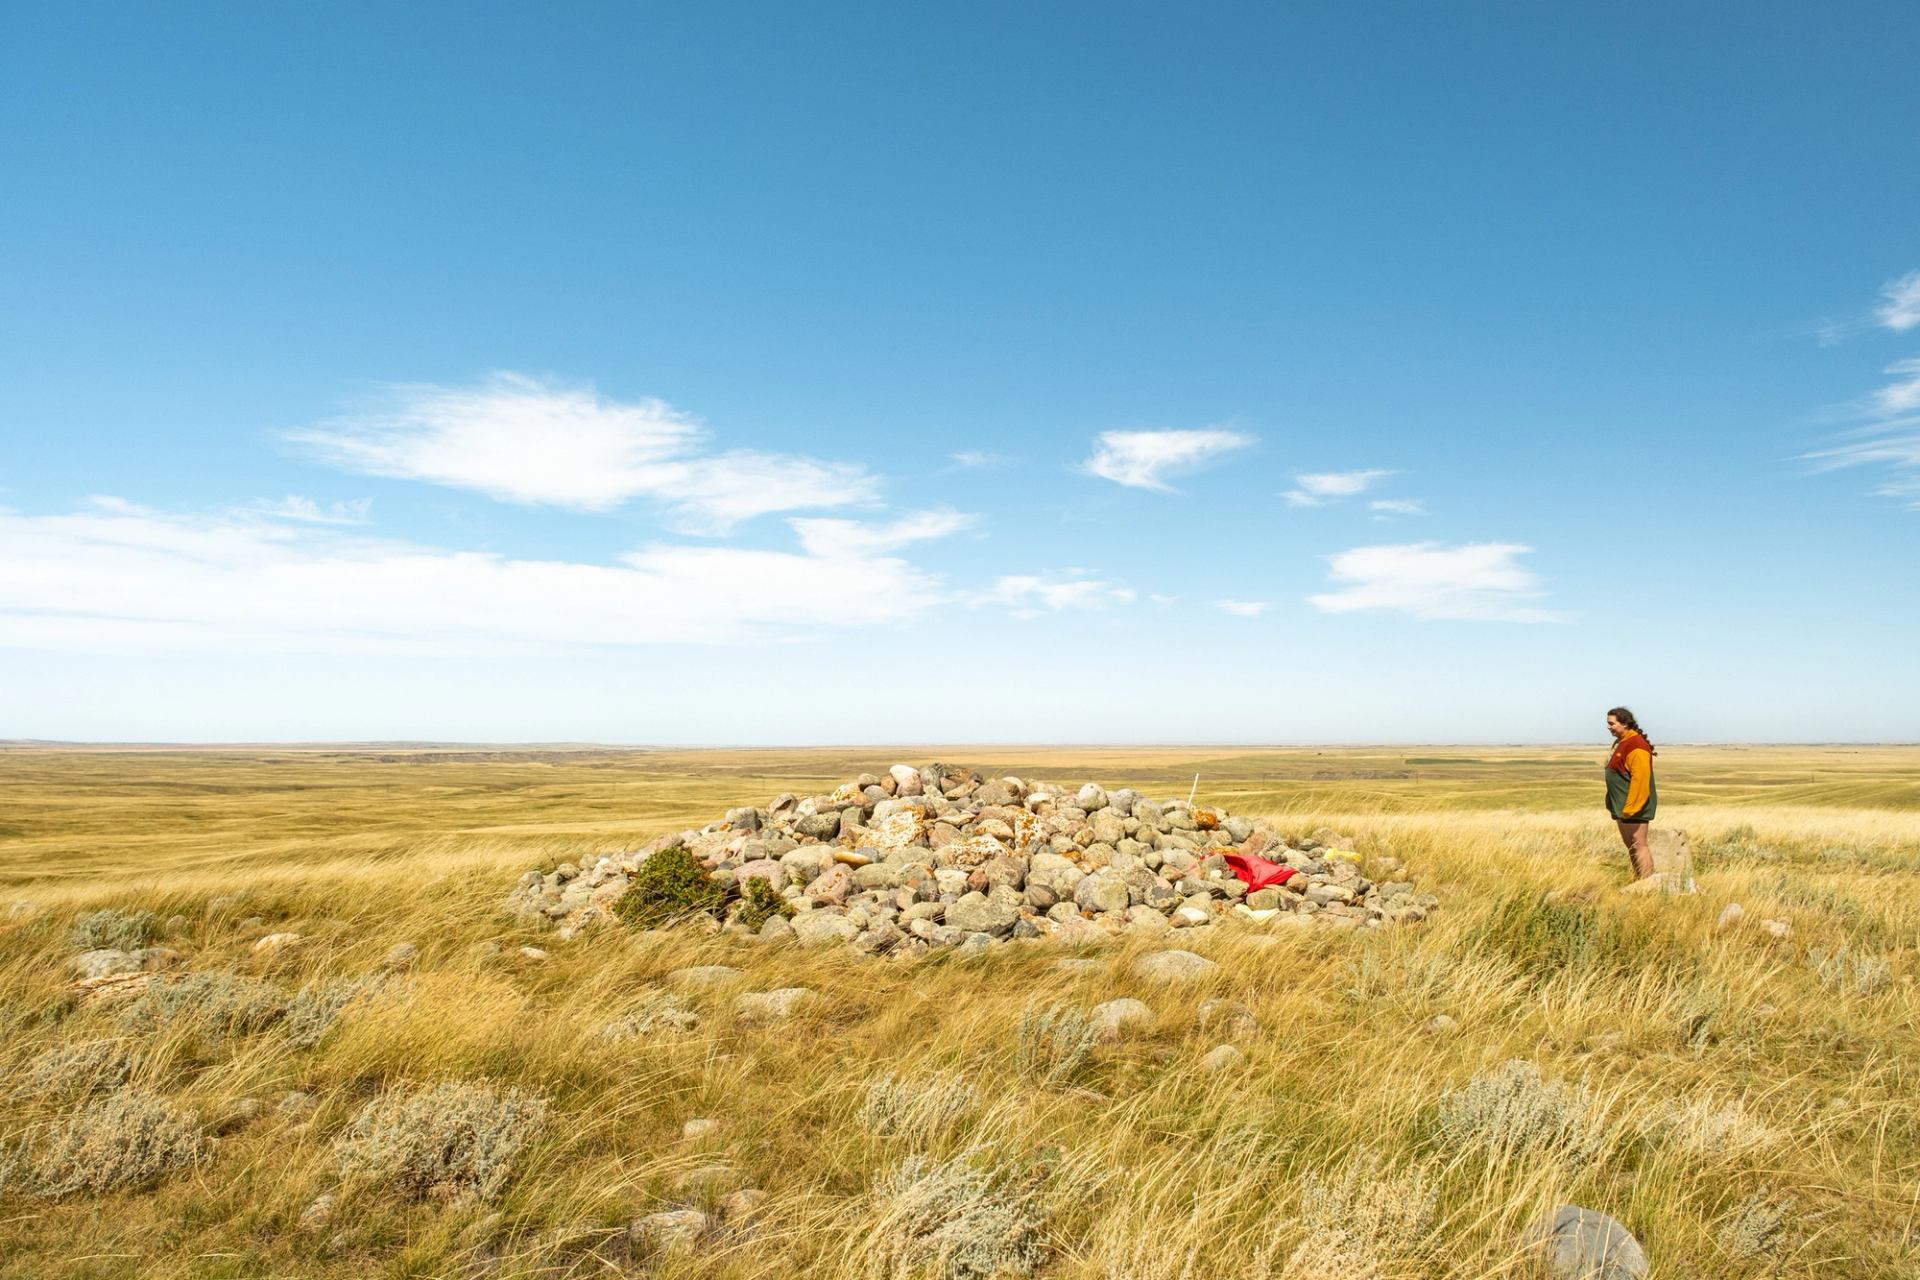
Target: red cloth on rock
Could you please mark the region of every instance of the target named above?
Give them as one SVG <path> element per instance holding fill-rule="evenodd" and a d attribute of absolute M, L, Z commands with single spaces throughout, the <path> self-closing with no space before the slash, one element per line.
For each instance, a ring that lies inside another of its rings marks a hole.
<path fill-rule="evenodd" d="M 1254 855 L 1240 854 L 1226 854 L 1223 859 L 1246 884 L 1249 892 L 1284 883 L 1296 874 L 1295 868 L 1271 861 Z"/>

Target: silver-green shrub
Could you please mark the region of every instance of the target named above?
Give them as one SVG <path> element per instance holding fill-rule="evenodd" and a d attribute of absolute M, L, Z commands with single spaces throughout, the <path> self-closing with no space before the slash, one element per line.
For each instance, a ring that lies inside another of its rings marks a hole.
<path fill-rule="evenodd" d="M 1439 1128 L 1444 1139 L 1452 1145 L 1480 1145 L 1507 1153 L 1554 1151 L 1577 1164 L 1597 1156 L 1605 1141 L 1593 1112 L 1591 1092 L 1584 1086 L 1564 1081 L 1543 1079 L 1536 1064 L 1515 1058 L 1492 1070 L 1476 1074 L 1468 1084 L 1443 1096 L 1439 1109 Z"/>
<path fill-rule="evenodd" d="M 1031 1006 L 1024 1012 L 1019 1028 L 1017 1063 L 1023 1074 L 1046 1084 L 1062 1084 L 1073 1078 L 1089 1060 L 1099 1040 L 1100 1027 L 1092 1016 L 1080 1010 L 1055 1005 L 1043 1010 Z"/>
<path fill-rule="evenodd" d="M 101 909 L 78 916 L 69 931 L 68 940 L 76 950 L 114 949 L 132 950 L 144 947 L 154 934 L 155 914 L 149 911 L 125 912 L 115 909 Z"/>
<path fill-rule="evenodd" d="M 889 1073 L 869 1083 L 858 1118 L 869 1133 L 910 1137 L 925 1142 L 956 1125 L 976 1103 L 978 1093 L 957 1076 L 939 1076 L 902 1080 Z"/>
<path fill-rule="evenodd" d="M 484 1201 L 498 1195 L 512 1175 L 515 1158 L 545 1124 L 549 1105 L 537 1095 L 519 1089 L 499 1090 L 485 1085 L 444 1083 L 416 1090 L 393 1089 L 364 1106 L 335 1144 L 335 1155 L 344 1175 L 369 1178 L 411 1199 L 475 1197 Z"/>
<path fill-rule="evenodd" d="M 125 1084 L 131 1075 L 135 1058 L 131 1047 L 123 1040 L 107 1039 L 55 1044 L 37 1054 L 11 1075 L 0 1094 L 9 1100 L 82 1096 L 113 1091 Z"/>
<path fill-rule="evenodd" d="M 97 1193 L 148 1186 L 170 1172 L 194 1163 L 203 1149 L 203 1135 L 197 1118 L 163 1098 L 135 1090 L 124 1089 L 85 1103 L 65 1116 L 25 1135 L 0 1162 L 0 1190 L 17 1190 L 47 1198 L 79 1193 Z"/>
<path fill-rule="evenodd" d="M 177 981 L 151 983 L 121 1014 L 121 1024 L 133 1031 L 152 1031 L 189 1022 L 213 1036 L 238 1036 L 263 1030 L 279 1021 L 287 1011 L 288 999 L 280 989 L 259 979 L 226 972 L 206 972 L 189 975 Z"/>
<path fill-rule="evenodd" d="M 941 1162 L 919 1154 L 905 1159 L 882 1178 L 876 1189 L 876 1212 L 869 1237 L 879 1272 L 889 1275 L 930 1275 L 945 1280 L 985 1280 L 1032 1275 L 1045 1258 L 1040 1208 L 1011 1170 L 990 1160 L 976 1148 Z"/>

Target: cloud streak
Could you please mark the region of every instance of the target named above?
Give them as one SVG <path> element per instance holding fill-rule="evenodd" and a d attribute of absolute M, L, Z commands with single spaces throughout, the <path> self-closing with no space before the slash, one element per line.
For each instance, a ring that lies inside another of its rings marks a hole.
<path fill-rule="evenodd" d="M 1478 620 L 1534 623 L 1561 621 L 1560 615 L 1526 603 L 1543 595 L 1538 576 L 1517 562 L 1519 557 L 1531 552 L 1528 546 L 1504 543 L 1472 544 L 1450 547 L 1434 542 L 1359 547 L 1328 557 L 1332 582 L 1342 585 L 1336 590 L 1307 597 L 1309 603 L 1327 613 L 1397 612 L 1428 620 Z"/>
<path fill-rule="evenodd" d="M 1042 575 L 1008 575 L 997 578 L 991 589 L 975 594 L 969 602 L 975 606 L 1001 605 L 1010 608 L 1016 617 L 1032 617 L 1068 609 L 1101 609 L 1133 603 L 1138 598 L 1134 589 L 1107 581 L 1086 577 L 1053 578 Z"/>
<path fill-rule="evenodd" d="M 1356 496 L 1370 488 L 1375 481 L 1393 474 L 1391 470 L 1365 469 L 1345 472 L 1300 474 L 1295 476 L 1295 487 L 1282 495 L 1290 505 L 1303 507 L 1318 506 L 1337 499 Z"/>
<path fill-rule="evenodd" d="M 1898 333 L 1920 326 L 1920 269 L 1885 284 L 1881 290 L 1881 302 L 1874 313 L 1879 324 Z"/>
<path fill-rule="evenodd" d="M 285 432 L 288 442 L 326 463 L 356 473 L 422 481 L 481 493 L 500 501 L 603 512 L 639 498 L 661 503 L 688 532 L 724 533 L 740 522 L 768 513 L 864 503 L 876 497 L 879 482 L 861 466 L 748 450 L 712 451 L 710 434 L 700 421 L 655 398 L 618 403 L 587 387 L 562 387 L 517 374 L 499 372 L 474 388 L 407 383 L 389 388 L 384 402 L 364 412 Z"/>
<path fill-rule="evenodd" d="M 1130 487 L 1173 493 L 1170 478 L 1196 469 L 1222 455 L 1248 446 L 1256 442 L 1250 435 L 1218 429 L 1189 430 L 1107 431 L 1097 436 L 1093 454 L 1080 465 L 1085 472 Z"/>
<path fill-rule="evenodd" d="M 0 646 L 98 652 L 370 652 L 436 654 L 565 651 L 584 648 L 780 640 L 831 630 L 891 625 L 916 618 L 950 597 L 937 577 L 880 551 L 916 538 L 938 536 L 925 518 L 911 518 L 866 538 L 851 529 L 812 530 L 806 552 L 655 544 L 601 564 L 451 550 L 313 525 L 240 515 L 196 516 L 162 513 L 105 497 L 72 514 L 39 516 L 0 511 Z M 778 608 L 754 607 L 777 596 Z"/>

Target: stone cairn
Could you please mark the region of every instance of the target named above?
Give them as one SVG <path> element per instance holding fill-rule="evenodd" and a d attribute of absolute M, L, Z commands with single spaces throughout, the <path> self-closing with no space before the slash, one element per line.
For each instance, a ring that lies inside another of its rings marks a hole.
<path fill-rule="evenodd" d="M 791 918 L 776 915 L 756 931 L 730 921 L 719 928 L 766 939 L 849 944 L 861 952 L 911 954 L 949 945 L 978 950 L 1001 940 L 1049 936 L 1072 943 L 1127 933 L 1206 928 L 1233 918 L 1264 926 L 1374 927 L 1423 921 L 1438 899 L 1415 891 L 1396 858 L 1369 858 L 1367 876 L 1349 841 L 1324 828 L 1290 840 L 1269 819 L 1241 817 L 1181 800 L 1151 801 L 1137 791 L 988 777 L 954 766 L 895 764 L 883 775 L 864 774 L 826 795 L 783 795 L 764 806 L 731 810 L 717 823 L 660 837 L 643 848 L 524 875 L 507 904 L 522 919 L 551 922 L 568 938 L 610 914 L 642 862 L 660 849 L 684 845 L 727 887 L 763 877 L 795 911 Z M 1285 885 L 1250 892 L 1222 855 L 1252 854 L 1297 869 Z"/>

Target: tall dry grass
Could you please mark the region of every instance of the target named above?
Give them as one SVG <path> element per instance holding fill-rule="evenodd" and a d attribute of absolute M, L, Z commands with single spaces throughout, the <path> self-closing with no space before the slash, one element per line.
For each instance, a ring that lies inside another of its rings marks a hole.
<path fill-rule="evenodd" d="M 1675 761 L 1665 816 L 1695 833 L 1700 895 L 1662 900 L 1619 896 L 1626 860 L 1590 797 L 1569 809 L 1555 758 L 1535 752 L 1498 764 L 1407 766 L 1432 794 L 1424 812 L 1374 778 L 1269 780 L 1279 772 L 1379 771 L 1381 755 L 1242 754 L 1206 756 L 1217 792 L 1262 795 L 1285 823 L 1350 831 L 1364 853 L 1397 855 L 1445 904 L 1424 928 L 1365 934 L 1224 928 L 1179 937 L 1223 966 L 1195 987 L 1153 987 L 1131 973 L 1138 942 L 1087 952 L 1093 967 L 1063 972 L 1044 944 L 899 963 L 743 944 L 690 932 L 604 933 L 562 945 L 498 912 L 516 873 L 886 763 L 890 755 L 593 756 L 479 760 L 0 755 L 5 896 L 34 904 L 0 926 L 0 1276 L 703 1276 L 977 1274 L 994 1265 L 1056 1277 L 1524 1276 L 1518 1234 L 1544 1207 L 1570 1200 L 1620 1217 L 1646 1245 L 1659 1275 L 1898 1277 L 1920 1268 L 1920 1090 L 1914 1067 L 1920 813 L 1907 804 L 1916 757 L 1882 752 L 1796 804 L 1757 803 L 1755 778 L 1794 774 L 1789 756 Z M 78 1006 L 65 989 L 76 921 L 97 909 L 144 913 L 208 994 L 192 1007 Z M 481 1089 L 528 1104 L 458 1162 L 511 1162 L 486 1199 L 420 1172 L 427 1148 L 395 1138 L 391 1118 L 443 1083 L 478 1117 Z M 1127 994 L 1154 1008 L 1152 1027 L 1102 1045 L 1063 1079 L 1021 1069 L 1021 1023 L 1038 1009 L 1082 1009 Z M 1049 776 L 1134 781 L 1185 795 L 1191 760 L 1064 752 L 1020 757 Z M 666 1208 L 714 1209 L 740 1186 L 764 1190 L 765 1202 L 677 1251 L 629 1242 L 627 1225 Z M 1260 1019 L 1241 1071 L 1206 1072 L 1201 1001 L 1244 1001 Z M 280 1015 L 217 1016 L 217 996 L 254 1010 L 358 983 L 317 1036 Z M 734 995 L 801 984 L 820 993 L 784 1023 L 741 1020 Z M 691 1031 L 605 1032 L 665 991 L 700 1018 Z M 1883 983 L 1835 982 L 1829 958 L 1841 946 L 1887 966 Z M 681 991 L 667 975 L 696 963 L 739 967 L 737 983 Z M 291 951 L 256 956 L 253 941 L 286 930 L 307 939 Z M 1460 768 L 1481 769 L 1504 803 L 1482 808 Z M 132 1171 L 121 1186 L 60 1181 L 105 1166 Z M 403 940 L 420 949 L 409 971 L 388 973 L 384 957 Z M 1014 754 L 948 751 L 947 758 L 991 764 Z M 371 1133 L 403 1156 L 365 1159 Z M 1746 908 L 1737 926 L 1715 927 L 1727 902 Z M 710 1134 L 682 1136 L 692 1117 L 718 1120 Z"/>

